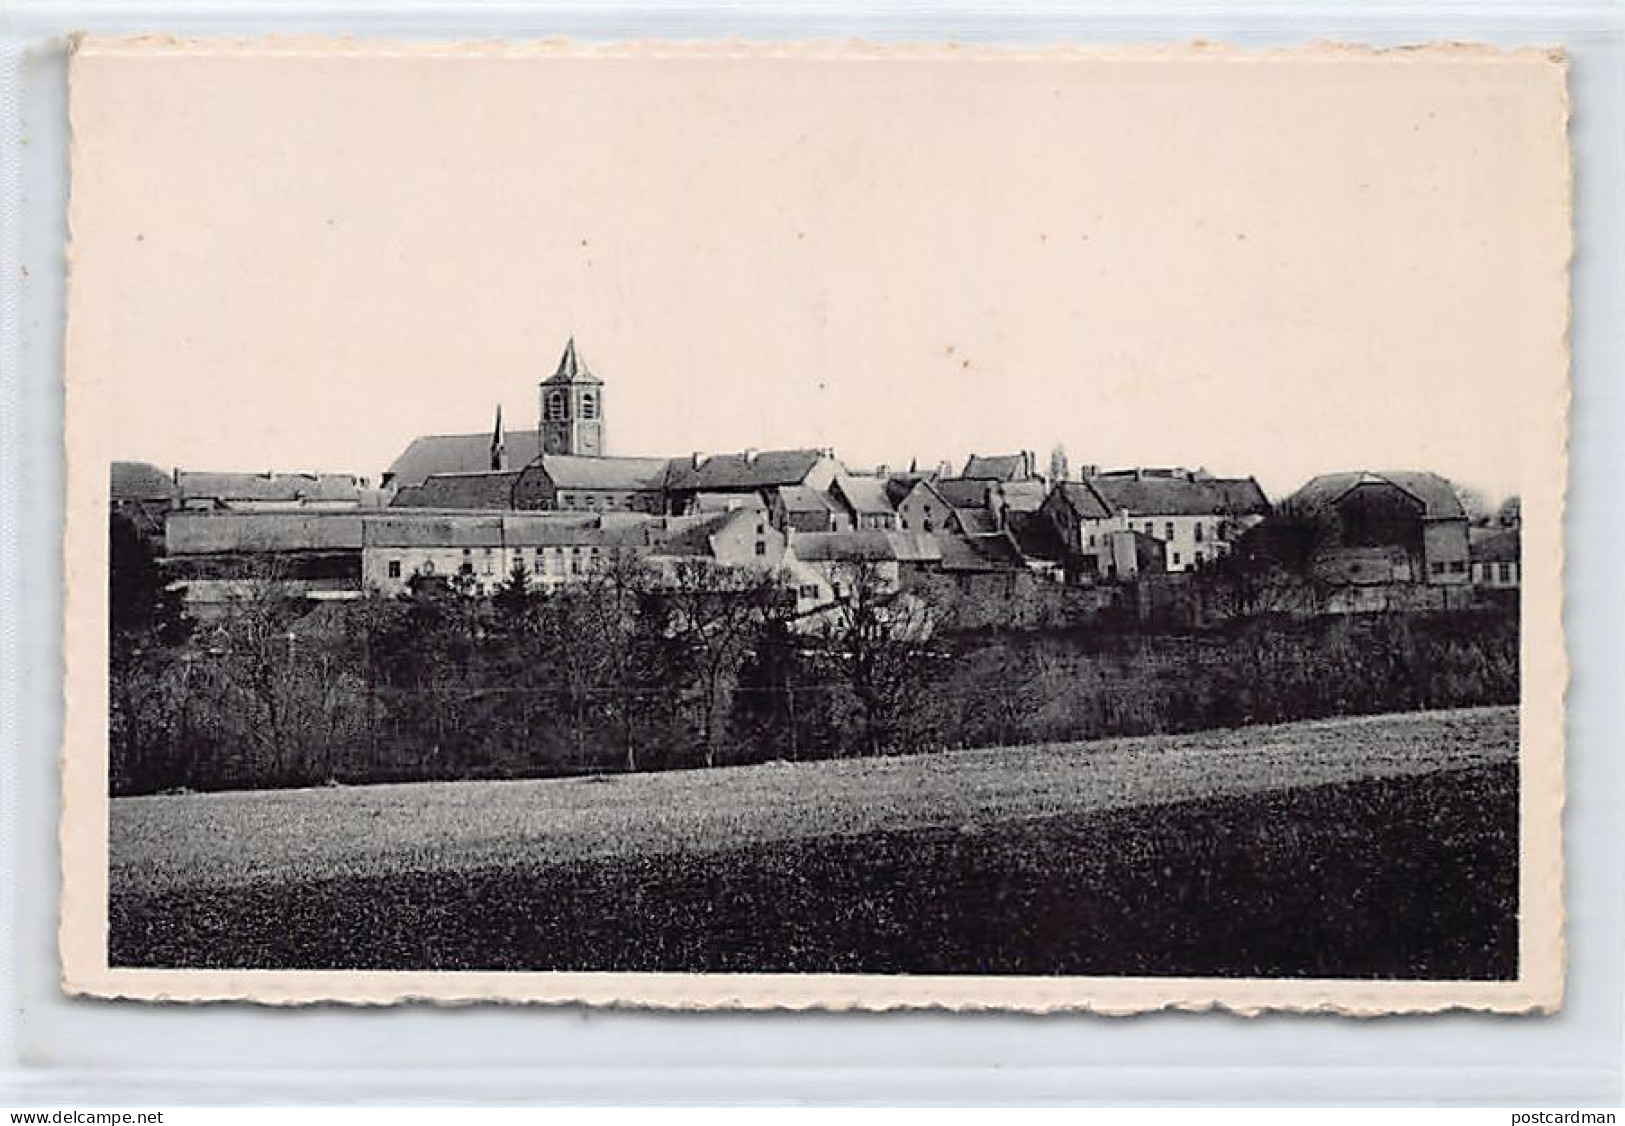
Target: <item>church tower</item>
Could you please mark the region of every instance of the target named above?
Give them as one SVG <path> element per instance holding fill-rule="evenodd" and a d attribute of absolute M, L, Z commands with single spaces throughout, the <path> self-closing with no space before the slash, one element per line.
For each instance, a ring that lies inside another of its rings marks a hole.
<path fill-rule="evenodd" d="M 541 449 L 543 453 L 586 456 L 605 456 L 604 427 L 603 384 L 578 358 L 574 337 L 568 341 L 555 373 L 540 384 L 541 406 Z"/>

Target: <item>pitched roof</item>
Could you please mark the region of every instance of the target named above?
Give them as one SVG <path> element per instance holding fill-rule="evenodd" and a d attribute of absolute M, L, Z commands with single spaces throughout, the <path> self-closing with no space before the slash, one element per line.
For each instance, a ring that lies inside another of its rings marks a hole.
<path fill-rule="evenodd" d="M 781 506 L 787 513 L 824 513 L 834 511 L 834 503 L 828 495 L 811 487 L 797 484 L 779 486 L 775 491 Z"/>
<path fill-rule="evenodd" d="M 1032 468 L 1025 452 L 1007 455 L 970 455 L 961 476 L 965 478 L 993 479 L 1003 481 L 1017 480 L 1031 475 Z"/>
<path fill-rule="evenodd" d="M 359 549 L 362 543 L 364 517 L 354 512 L 262 512 L 256 513 L 174 512 L 166 523 L 166 549 L 170 555 L 277 552 Z"/>
<path fill-rule="evenodd" d="M 938 538 L 930 535 L 901 533 L 873 530 L 797 533 L 789 544 L 796 558 L 804 562 L 843 562 L 866 561 L 934 562 L 943 558 Z"/>
<path fill-rule="evenodd" d="M 421 485 L 397 491 L 391 507 L 398 508 L 416 507 L 442 509 L 507 509 L 512 507 L 513 486 L 519 475 L 519 471 L 508 470 L 477 473 L 442 474 L 431 475 Z"/>
<path fill-rule="evenodd" d="M 992 534 L 999 530 L 997 517 L 986 509 L 974 508 L 957 508 L 952 510 L 952 518 L 958 521 L 961 531 L 966 534 Z"/>
<path fill-rule="evenodd" d="M 884 486 L 887 497 L 894 509 L 899 505 L 918 487 L 923 484 L 931 488 L 931 478 L 929 474 L 917 473 L 893 474 L 886 479 Z"/>
<path fill-rule="evenodd" d="M 1035 478 L 1028 478 L 1003 483 L 1002 488 L 1002 496 L 1006 507 L 1013 511 L 1033 512 L 1041 507 L 1048 491 L 1043 481 Z"/>
<path fill-rule="evenodd" d="M 354 476 L 339 474 L 209 472 L 181 470 L 179 474 L 178 491 L 182 498 L 209 498 L 227 501 L 292 502 L 310 500 L 360 500 L 360 485 Z"/>
<path fill-rule="evenodd" d="M 932 484 L 932 488 L 948 503 L 956 508 L 986 507 L 988 492 L 1000 488 L 991 478 L 981 478 L 975 479 L 962 477 L 938 480 Z"/>
<path fill-rule="evenodd" d="M 1521 555 L 1520 531 L 1516 529 L 1507 529 L 1485 537 L 1470 544 L 1470 559 L 1474 562 L 1519 562 Z"/>
<path fill-rule="evenodd" d="M 398 488 L 422 484 L 429 476 L 439 474 L 489 472 L 491 463 L 491 432 L 469 434 L 433 435 L 416 437 L 386 470 L 386 478 Z M 523 466 L 533 461 L 540 452 L 538 432 L 534 429 L 519 429 L 505 433 L 504 442 L 510 465 Z"/>
<path fill-rule="evenodd" d="M 1192 478 L 1180 476 L 1137 476 L 1111 474 L 1091 477 L 1086 481 L 1111 513 L 1126 510 L 1133 516 L 1207 515 L 1263 515 L 1269 511 L 1268 503 L 1257 483 L 1251 479 Z"/>
<path fill-rule="evenodd" d="M 822 451 L 815 449 L 769 450 L 756 453 L 719 454 L 706 458 L 696 467 L 692 458 L 674 458 L 669 463 L 666 484 L 671 489 L 681 491 L 724 491 L 732 489 L 761 489 L 802 483 L 825 456 Z"/>
<path fill-rule="evenodd" d="M 176 484 L 170 474 L 149 463 L 139 462 L 113 461 L 110 467 L 110 495 L 113 500 L 173 500 L 177 494 Z"/>
<path fill-rule="evenodd" d="M 731 512 L 736 510 L 759 511 L 766 507 L 760 496 L 755 493 L 702 493 L 694 494 L 689 503 L 693 510 L 699 513 Z"/>
<path fill-rule="evenodd" d="M 885 482 L 876 477 L 851 475 L 837 477 L 834 484 L 851 507 L 860 515 L 889 514 L 895 512 L 895 507 L 888 497 Z"/>
<path fill-rule="evenodd" d="M 1024 570 L 1024 561 L 1010 537 L 1002 533 L 988 535 L 941 535 L 937 537 L 941 553 L 941 565 L 944 571 L 965 572 L 993 572 Z"/>
<path fill-rule="evenodd" d="M 1311 509 L 1335 504 L 1352 489 L 1364 485 L 1387 485 L 1405 492 L 1422 504 L 1424 519 L 1460 519 L 1467 515 L 1454 488 L 1448 480 L 1432 472 L 1403 470 L 1399 471 L 1349 471 L 1320 475 L 1310 480 L 1288 499 L 1286 507 Z"/>
<path fill-rule="evenodd" d="M 603 381 L 592 373 L 578 355 L 575 341 L 572 335 L 567 343 L 556 370 L 544 383 L 551 384 L 573 384 L 588 383 L 599 384 Z"/>
<path fill-rule="evenodd" d="M 1053 492 L 1058 496 L 1058 501 L 1068 506 L 1080 519 L 1108 519 L 1112 514 L 1099 494 L 1085 481 L 1063 481 L 1056 484 Z"/>
<path fill-rule="evenodd" d="M 392 510 L 386 513 L 370 514 L 361 520 L 364 547 L 496 547 L 503 543 L 503 515 L 494 513 L 450 512 L 412 512 L 396 513 Z"/>
<path fill-rule="evenodd" d="M 594 457 L 575 455 L 544 454 L 526 467 L 540 466 L 558 488 L 634 491 L 659 491 L 663 485 L 667 467 L 666 459 L 625 457 Z"/>

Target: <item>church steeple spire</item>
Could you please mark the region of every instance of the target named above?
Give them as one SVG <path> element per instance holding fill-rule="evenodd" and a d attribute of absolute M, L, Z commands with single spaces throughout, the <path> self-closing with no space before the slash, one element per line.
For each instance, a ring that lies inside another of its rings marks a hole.
<path fill-rule="evenodd" d="M 502 408 L 499 403 L 496 408 L 495 420 L 490 453 L 490 466 L 493 471 L 504 471 L 508 469 L 508 461 L 502 412 Z"/>
<path fill-rule="evenodd" d="M 573 335 L 567 343 L 554 374 L 541 383 L 541 450 L 547 454 L 597 457 L 605 454 L 603 384 L 580 358 Z"/>

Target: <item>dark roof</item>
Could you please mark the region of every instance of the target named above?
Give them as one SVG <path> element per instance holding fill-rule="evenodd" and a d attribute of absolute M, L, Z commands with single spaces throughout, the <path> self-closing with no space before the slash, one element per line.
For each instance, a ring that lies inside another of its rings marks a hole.
<path fill-rule="evenodd" d="M 1310 480 L 1287 500 L 1287 507 L 1302 509 L 1311 509 L 1335 504 L 1352 489 L 1364 485 L 1387 485 L 1407 493 L 1421 502 L 1425 519 L 1463 519 L 1466 513 L 1454 488 L 1448 480 L 1432 472 L 1402 470 L 1398 471 L 1350 471 L 1320 475 Z"/>
<path fill-rule="evenodd" d="M 669 488 L 680 491 L 723 491 L 733 489 L 762 489 L 803 483 L 814 468 L 826 455 L 814 448 L 793 450 L 772 450 L 753 453 L 718 454 L 705 458 L 696 468 L 692 458 L 678 458 L 670 460 L 666 482 Z"/>
<path fill-rule="evenodd" d="M 110 468 L 110 495 L 113 500 L 173 500 L 177 494 L 177 488 L 170 474 L 149 463 L 113 461 Z"/>
<path fill-rule="evenodd" d="M 885 480 L 885 490 L 887 498 L 894 508 L 902 503 L 913 490 L 921 484 L 930 485 L 930 474 L 893 474 Z"/>
<path fill-rule="evenodd" d="M 578 355 L 573 335 L 568 341 L 555 372 L 544 383 L 572 384 L 587 383 L 599 384 L 603 381 L 592 373 Z"/>
<path fill-rule="evenodd" d="M 988 490 L 999 488 L 992 478 L 971 479 L 962 477 L 939 480 L 932 484 L 932 488 L 948 503 L 956 508 L 986 507 Z"/>
<path fill-rule="evenodd" d="M 484 432 L 471 434 L 419 436 L 397 457 L 386 472 L 386 476 L 397 488 L 422 484 L 429 476 L 439 474 L 490 472 L 492 433 Z M 533 429 L 520 429 L 506 433 L 504 443 L 510 466 L 525 466 L 540 454 L 538 432 Z"/>
<path fill-rule="evenodd" d="M 1051 562 L 1061 562 L 1066 554 L 1066 545 L 1048 515 L 1038 513 L 1012 512 L 1009 517 L 1009 531 L 1022 555 L 1030 559 Z M 1071 481 L 1062 484 L 1076 484 Z"/>
<path fill-rule="evenodd" d="M 942 570 L 960 572 L 996 572 L 1024 570 L 1024 560 L 1009 536 L 999 533 L 990 535 L 941 535 L 937 537 L 941 552 Z"/>
<path fill-rule="evenodd" d="M 182 470 L 179 474 L 178 491 L 182 498 L 208 498 L 223 501 L 291 502 L 313 500 L 340 501 L 359 501 L 361 496 L 359 481 L 354 476 L 338 474 L 208 472 Z"/>
<path fill-rule="evenodd" d="M 667 467 L 666 459 L 623 457 L 597 457 L 544 454 L 526 469 L 539 465 L 558 488 L 633 491 L 659 491 L 663 485 Z"/>
<path fill-rule="evenodd" d="M 1098 493 L 1086 481 L 1062 481 L 1057 484 L 1053 490 L 1059 501 L 1071 509 L 1080 519 L 1108 519 L 1112 514 Z"/>
<path fill-rule="evenodd" d="M 982 508 L 957 508 L 952 510 L 952 518 L 957 520 L 962 531 L 966 534 L 990 534 L 999 531 L 998 518 L 992 513 Z"/>
<path fill-rule="evenodd" d="M 1091 476 L 1087 481 L 1110 513 L 1126 510 L 1133 516 L 1204 515 L 1265 515 L 1270 506 L 1260 487 L 1251 479 L 1233 479 L 1116 475 Z"/>
<path fill-rule="evenodd" d="M 422 485 L 397 491 L 391 507 L 396 508 L 416 507 L 442 509 L 507 509 L 512 507 L 512 492 L 519 473 L 511 470 L 479 473 L 431 475 Z"/>
<path fill-rule="evenodd" d="M 1519 562 L 1521 553 L 1520 533 L 1518 529 L 1508 529 L 1485 537 L 1472 543 L 1470 547 L 1470 557 L 1473 562 Z"/>
<path fill-rule="evenodd" d="M 1001 481 L 1011 481 L 1031 476 L 1032 468 L 1025 452 L 1007 455 L 970 455 L 961 476 L 965 478 L 995 479 Z"/>

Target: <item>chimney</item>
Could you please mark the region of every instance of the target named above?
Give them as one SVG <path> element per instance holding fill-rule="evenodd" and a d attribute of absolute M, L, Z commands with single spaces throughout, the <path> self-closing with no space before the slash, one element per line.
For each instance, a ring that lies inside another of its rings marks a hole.
<path fill-rule="evenodd" d="M 707 459 L 707 455 L 700 451 L 694 451 L 691 456 L 691 465 L 693 469 L 698 470 L 704 464 Z"/>
<path fill-rule="evenodd" d="M 747 466 L 755 466 L 760 452 L 754 448 L 748 448 L 743 451 L 743 460 Z"/>
<path fill-rule="evenodd" d="M 1094 464 L 1084 464 L 1079 467 L 1079 475 L 1080 479 L 1087 479 L 1099 475 L 1099 466 Z"/>

